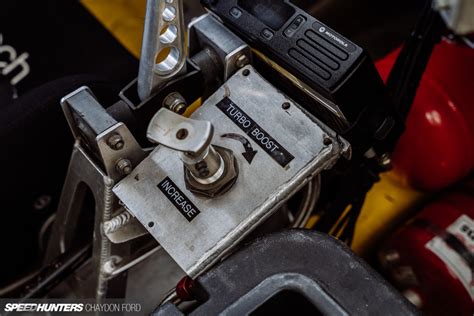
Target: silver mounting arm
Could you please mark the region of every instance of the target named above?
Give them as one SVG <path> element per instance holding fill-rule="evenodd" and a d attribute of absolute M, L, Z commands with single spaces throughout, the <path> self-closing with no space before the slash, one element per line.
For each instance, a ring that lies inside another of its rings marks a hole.
<path fill-rule="evenodd" d="M 158 88 L 177 75 L 186 71 L 185 27 L 182 0 L 148 0 L 147 5 L 140 63 L 138 79 L 138 94 L 141 100 L 145 100 Z"/>

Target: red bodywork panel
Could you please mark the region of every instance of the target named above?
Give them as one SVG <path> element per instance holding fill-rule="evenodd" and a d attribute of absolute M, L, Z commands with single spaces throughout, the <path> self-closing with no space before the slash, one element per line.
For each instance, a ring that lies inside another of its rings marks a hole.
<path fill-rule="evenodd" d="M 470 173 L 474 167 L 474 50 L 464 46 L 445 42 L 441 42 L 435 49 L 421 83 L 412 108 L 408 118 L 406 130 L 399 142 L 393 155 L 393 163 L 395 171 L 413 188 L 424 191 L 438 191 L 456 182 Z M 398 50 L 376 63 L 382 77 L 386 79 L 398 55 Z"/>

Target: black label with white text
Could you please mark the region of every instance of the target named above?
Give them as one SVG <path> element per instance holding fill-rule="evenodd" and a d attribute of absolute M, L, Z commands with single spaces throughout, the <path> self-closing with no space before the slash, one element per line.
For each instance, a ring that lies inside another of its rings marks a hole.
<path fill-rule="evenodd" d="M 198 209 L 184 194 L 169 177 L 167 177 L 157 185 L 160 190 L 178 210 L 190 223 L 200 212 Z"/>
<path fill-rule="evenodd" d="M 289 152 L 272 137 L 262 128 L 256 123 L 242 110 L 227 97 L 215 105 L 228 117 L 243 131 L 279 164 L 283 167 L 285 167 L 295 158 Z"/>

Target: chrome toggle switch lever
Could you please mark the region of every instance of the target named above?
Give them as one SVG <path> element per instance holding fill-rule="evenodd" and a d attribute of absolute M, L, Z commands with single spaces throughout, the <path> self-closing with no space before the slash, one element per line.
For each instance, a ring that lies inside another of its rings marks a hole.
<path fill-rule="evenodd" d="M 184 175 L 187 189 L 196 194 L 209 197 L 215 197 L 225 193 L 230 189 L 235 182 L 238 176 L 238 164 L 231 150 L 211 144 L 214 130 L 212 124 L 208 121 L 193 120 L 182 116 L 162 107 L 155 115 L 148 126 L 147 135 L 149 140 L 180 152 L 180 158 L 184 164 L 185 168 L 185 173 Z"/>

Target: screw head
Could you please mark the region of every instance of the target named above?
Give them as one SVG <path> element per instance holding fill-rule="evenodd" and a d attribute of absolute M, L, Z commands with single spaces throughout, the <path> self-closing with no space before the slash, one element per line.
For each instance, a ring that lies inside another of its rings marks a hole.
<path fill-rule="evenodd" d="M 287 110 L 291 107 L 291 103 L 289 102 L 285 102 L 282 104 L 282 108 L 285 110 Z"/>
<path fill-rule="evenodd" d="M 242 68 L 249 64 L 250 62 L 249 58 L 244 54 L 242 54 L 237 58 L 236 63 L 237 68 Z"/>
<path fill-rule="evenodd" d="M 124 146 L 124 142 L 122 137 L 118 134 L 113 134 L 108 138 L 107 143 L 111 149 L 116 150 L 121 150 Z"/>
<path fill-rule="evenodd" d="M 384 153 L 380 158 L 379 162 L 380 166 L 386 169 L 390 169 L 392 167 L 392 163 L 391 156 L 389 153 Z"/>
<path fill-rule="evenodd" d="M 133 169 L 132 166 L 131 162 L 127 159 L 121 158 L 123 159 L 118 160 L 116 164 L 116 168 L 119 173 L 123 175 L 127 175 L 131 173 Z"/>

